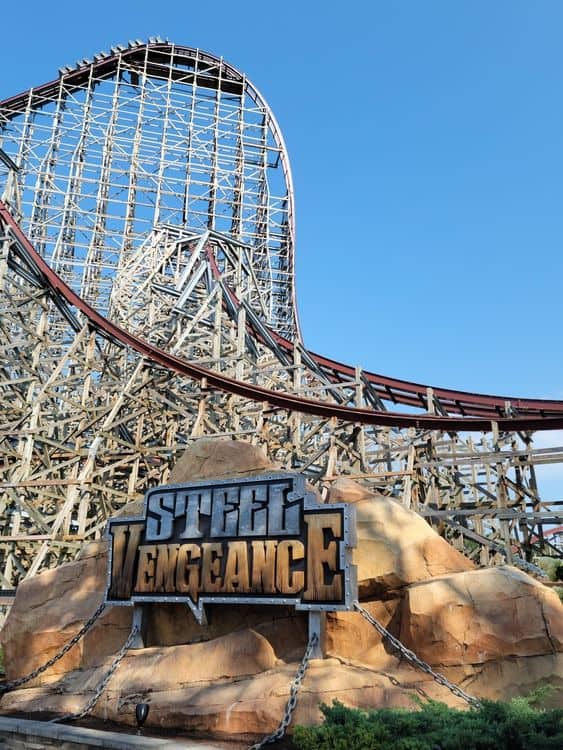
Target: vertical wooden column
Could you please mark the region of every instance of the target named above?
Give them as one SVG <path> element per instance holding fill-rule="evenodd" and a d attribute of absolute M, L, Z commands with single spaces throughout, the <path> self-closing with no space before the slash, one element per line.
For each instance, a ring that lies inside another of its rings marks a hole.
<path fill-rule="evenodd" d="M 496 465 L 497 483 L 496 487 L 497 497 L 497 509 L 505 509 L 508 507 L 507 500 L 507 492 L 504 478 L 505 471 L 501 460 Z M 499 524 L 504 544 L 506 555 L 506 560 L 508 564 L 512 564 L 513 560 L 512 554 L 510 532 L 509 526 L 507 520 L 500 520 Z M 500 453 L 499 434 L 498 423 L 492 422 L 493 449 L 496 453 Z"/>

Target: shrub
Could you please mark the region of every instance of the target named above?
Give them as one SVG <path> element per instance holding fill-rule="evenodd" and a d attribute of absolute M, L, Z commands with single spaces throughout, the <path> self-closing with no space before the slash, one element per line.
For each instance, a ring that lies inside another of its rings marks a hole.
<path fill-rule="evenodd" d="M 451 708 L 436 701 L 420 704 L 420 710 L 394 709 L 378 709 L 366 710 L 350 709 L 336 700 L 331 707 L 321 703 L 324 721 L 321 725 L 313 727 L 296 726 L 293 740 L 298 750 L 561 750 L 563 746 L 563 709 L 537 710 L 531 706 L 538 696 L 518 698 L 506 703 L 483 700 L 481 708 L 472 708 L 466 711 Z"/>
<path fill-rule="evenodd" d="M 542 557 L 536 557 L 533 562 L 540 567 L 547 575 L 550 581 L 554 582 L 559 580 L 563 580 L 563 565 L 560 558 L 544 556 Z"/>

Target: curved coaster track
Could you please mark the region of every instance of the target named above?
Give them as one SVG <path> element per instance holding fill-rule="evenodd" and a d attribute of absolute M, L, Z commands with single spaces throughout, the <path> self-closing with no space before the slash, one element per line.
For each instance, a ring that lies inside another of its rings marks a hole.
<path fill-rule="evenodd" d="M 507 560 L 528 569 L 536 554 L 561 554 L 549 540 L 549 527 L 563 523 L 562 501 L 541 499 L 535 467 L 563 461 L 563 447 L 534 449 L 533 432 L 563 428 L 563 402 L 484 395 L 422 385 L 361 370 L 310 352 L 303 344 L 295 305 L 293 194 L 289 161 L 278 125 L 261 95 L 242 73 L 215 56 L 157 39 L 117 47 L 59 71 L 58 79 L 0 102 L 0 367 L 0 575 L 3 589 L 13 589 L 22 579 L 74 557 L 84 544 L 101 536 L 108 517 L 158 483 L 165 483 L 172 464 L 190 441 L 201 436 L 241 438 L 261 445 L 282 466 L 305 472 L 324 494 L 339 475 L 351 476 L 422 514 L 456 545 L 484 565 Z"/>

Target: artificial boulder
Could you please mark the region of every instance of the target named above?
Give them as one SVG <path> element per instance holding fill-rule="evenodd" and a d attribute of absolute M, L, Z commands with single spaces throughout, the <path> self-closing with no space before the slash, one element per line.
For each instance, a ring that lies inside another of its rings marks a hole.
<path fill-rule="evenodd" d="M 107 543 L 95 542 L 84 548 L 77 560 L 54 569 L 44 571 L 24 581 L 19 585 L 16 597 L 0 635 L 0 640 L 4 653 L 4 662 L 7 680 L 16 679 L 34 670 L 60 651 L 82 627 L 85 622 L 96 610 L 103 600 L 105 578 L 107 574 Z M 131 609 L 123 607 L 116 607 L 106 610 L 84 638 L 48 670 L 29 684 L 36 685 L 52 681 L 74 669 L 99 665 L 107 656 L 116 652 L 126 639 L 131 627 Z"/>
<path fill-rule="evenodd" d="M 182 730 L 209 736 L 253 740 L 277 729 L 284 712 L 298 664 L 279 664 L 262 672 L 232 677 L 226 675 L 212 680 L 191 680 L 189 674 L 174 670 L 176 682 L 173 686 L 167 675 L 154 669 L 158 662 L 153 649 L 129 652 L 91 713 L 95 717 L 135 727 L 135 704 L 146 700 L 151 706 L 146 726 L 157 729 Z M 311 661 L 298 699 L 294 719 L 294 723 L 309 724 L 322 720 L 318 704 L 339 699 L 348 705 L 364 708 L 375 706 L 410 708 L 416 707 L 413 695 L 422 693 L 436 700 L 443 700 L 462 708 L 463 703 L 425 674 L 406 666 L 390 670 L 375 671 L 360 664 L 347 664 L 336 658 Z M 81 710 L 111 664 L 109 659 L 102 668 L 69 673 L 57 686 L 56 692 L 45 687 L 17 691 L 7 694 L 2 701 L 2 711 L 40 713 L 48 711 L 59 714 Z M 192 647 L 174 647 L 176 651 Z"/>
<path fill-rule="evenodd" d="M 180 457 L 172 469 L 167 483 L 171 484 L 219 478 L 252 476 L 263 473 L 279 470 L 279 466 L 269 460 L 262 448 L 243 441 L 239 441 L 208 438 L 201 438 L 188 447 Z"/>
<path fill-rule="evenodd" d="M 355 503 L 358 541 L 355 559 L 358 570 L 359 594 L 360 598 L 396 596 L 397 590 L 416 582 L 446 574 L 473 570 L 475 566 L 471 561 L 451 546 L 441 537 L 417 514 L 395 501 L 380 495 L 374 500 L 361 500 Z"/>
<path fill-rule="evenodd" d="M 384 496 L 373 492 L 366 487 L 353 480 L 348 477 L 338 477 L 331 485 L 327 495 L 327 503 L 338 503 L 343 502 L 352 503 L 356 503 L 363 500 L 373 500 L 385 498 Z"/>
<path fill-rule="evenodd" d="M 527 692 L 546 681 L 563 687 L 563 606 L 554 593 L 530 577 L 511 568 L 478 570 L 412 511 L 345 478 L 332 483 L 327 502 L 354 502 L 358 524 L 357 562 L 361 604 L 395 636 L 470 693 L 491 697 L 509 697 Z M 135 704 L 145 699 L 152 705 L 147 725 L 217 735 L 254 737 L 277 728 L 307 639 L 307 614 L 286 606 L 209 605 L 207 623 L 199 625 L 186 605 L 154 605 L 147 609 L 144 625 L 145 648 L 130 651 L 124 658 L 92 712 L 97 717 L 134 725 Z M 336 612 L 326 616 L 326 660 L 312 662 L 299 698 L 294 720 L 303 724 L 319 720 L 319 703 L 339 699 L 351 706 L 413 706 L 413 692 L 458 706 L 464 704 L 428 675 L 409 666 L 358 612 Z M 8 679 L 16 678 L 45 661 L 67 643 L 102 601 L 107 571 L 107 543 L 99 542 L 87 546 L 76 561 L 23 581 L 1 635 Z M 3 712 L 63 713 L 84 708 L 131 629 L 131 608 L 115 606 L 103 615 L 83 640 L 39 679 L 2 697 Z M 269 473 L 277 469 L 260 449 L 247 443 L 207 439 L 197 441 L 180 457 L 168 483 Z M 140 515 L 143 504 L 139 501 L 123 508 L 124 515 Z"/>
<path fill-rule="evenodd" d="M 563 651 L 563 606 L 555 592 L 516 568 L 504 566 L 443 576 L 409 586 L 405 594 L 401 623 L 401 641 L 428 662 L 436 666 L 472 664 L 512 657 L 527 657 Z"/>
<path fill-rule="evenodd" d="M 145 609 L 143 634 L 145 646 L 165 646 L 190 643 L 209 642 L 233 632 L 252 630 L 266 638 L 279 658 L 290 661 L 301 657 L 307 637 L 307 618 L 305 613 L 296 611 L 294 607 L 274 605 L 219 605 L 207 604 L 206 609 L 206 623 L 200 624 L 196 621 L 190 609 L 184 604 L 170 604 L 159 606 L 152 606 Z"/>
<path fill-rule="evenodd" d="M 398 667 L 399 662 L 398 655 L 387 647 L 374 627 L 363 617 L 354 611 L 338 611 L 327 614 L 325 641 L 326 654 L 341 659 L 345 659 L 367 665 L 379 670 Z M 397 638 L 400 630 L 401 598 L 396 598 L 383 601 L 378 600 L 362 602 L 362 606 L 382 625 Z"/>

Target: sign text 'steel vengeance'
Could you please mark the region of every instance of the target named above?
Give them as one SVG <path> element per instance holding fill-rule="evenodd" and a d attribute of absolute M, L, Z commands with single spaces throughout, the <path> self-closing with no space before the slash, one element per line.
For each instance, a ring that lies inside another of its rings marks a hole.
<path fill-rule="evenodd" d="M 186 601 L 199 619 L 204 603 L 249 602 L 292 604 L 301 609 L 350 609 L 355 581 L 355 570 L 350 561 L 353 529 L 352 508 L 345 504 L 319 505 L 305 487 L 304 478 L 299 474 L 278 473 L 259 477 L 158 487 L 146 493 L 144 517 L 111 519 L 108 526 L 111 549 L 107 602 L 126 604 L 155 601 Z"/>

